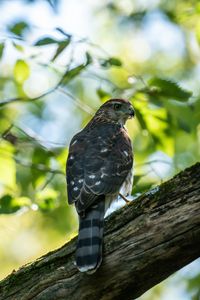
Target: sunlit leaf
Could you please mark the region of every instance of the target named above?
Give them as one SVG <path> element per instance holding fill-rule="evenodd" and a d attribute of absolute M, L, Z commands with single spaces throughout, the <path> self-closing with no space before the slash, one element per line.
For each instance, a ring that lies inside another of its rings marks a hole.
<path fill-rule="evenodd" d="M 151 78 L 148 83 L 150 87 L 150 91 L 152 94 L 158 95 L 163 97 L 172 99 L 180 101 L 186 101 L 191 97 L 192 93 L 192 92 L 186 90 L 179 86 L 177 83 L 170 80 L 154 77 L 155 78 Z"/>
<path fill-rule="evenodd" d="M 99 62 L 102 67 L 108 68 L 112 66 L 118 66 L 118 67 L 122 66 L 122 63 L 120 59 L 113 57 L 106 59 L 100 59 Z"/>
<path fill-rule="evenodd" d="M 61 79 L 61 84 L 64 85 L 65 85 L 70 82 L 73 78 L 77 76 L 86 68 L 86 64 L 82 64 L 78 66 L 74 68 L 73 68 L 65 73 L 63 76 L 62 81 Z"/>
<path fill-rule="evenodd" d="M 140 180 L 142 177 L 142 175 L 134 175 L 134 185 L 137 185 Z"/>
<path fill-rule="evenodd" d="M 5 44 L 4 43 L 0 43 L 0 60 L 2 58 L 4 50 Z"/>
<path fill-rule="evenodd" d="M 93 60 L 91 54 L 88 52 L 86 52 L 86 65 L 91 64 Z"/>
<path fill-rule="evenodd" d="M 22 22 L 18 22 L 13 25 L 8 27 L 8 30 L 18 36 L 22 37 L 26 29 L 27 31 L 30 27 L 28 23 L 24 21 L 20 21 Z"/>
<path fill-rule="evenodd" d="M 100 99 L 103 100 L 106 98 L 110 98 L 110 94 L 101 88 L 100 88 L 96 90 L 96 92 Z"/>
<path fill-rule="evenodd" d="M 161 144 L 161 138 L 159 137 L 160 136 L 153 132 L 152 131 L 151 129 L 151 136 L 154 142 L 155 147 L 162 145 Z"/>
<path fill-rule="evenodd" d="M 21 45 L 15 42 L 13 42 L 13 45 L 18 51 L 23 52 L 24 51 L 24 47 Z"/>
<path fill-rule="evenodd" d="M 198 20 L 196 24 L 196 29 L 195 27 L 196 30 L 195 31 L 197 40 L 200 45 L 200 21 Z"/>
<path fill-rule="evenodd" d="M 48 151 L 48 150 L 41 147 L 36 147 L 34 150 L 32 158 L 32 162 L 35 164 L 40 163 L 46 164 L 49 160 L 51 156 L 52 158 L 53 153 L 50 151 Z"/>
<path fill-rule="evenodd" d="M 5 141 L 1 141 L 0 146 L 0 184 L 2 184 L 4 188 L 8 187 L 12 189 L 15 189 L 16 187 L 16 166 L 15 161 L 13 157 L 14 148 L 10 143 Z"/>
<path fill-rule="evenodd" d="M 21 84 L 26 80 L 27 80 L 30 74 L 30 70 L 29 65 L 25 61 L 20 59 L 19 61 L 18 59 L 14 67 L 14 76 L 16 81 Z"/>
<path fill-rule="evenodd" d="M 15 212 L 22 208 L 23 207 L 32 205 L 31 204 L 31 202 L 29 198 L 25 197 L 14 198 L 9 194 L 7 194 L 0 198 L 0 214 L 10 214 Z"/>
<path fill-rule="evenodd" d="M 113 57 L 112 56 L 109 60 L 110 65 L 113 66 L 122 66 L 122 63 L 120 59 Z"/>
<path fill-rule="evenodd" d="M 59 42 L 59 41 L 51 37 L 45 37 L 40 39 L 33 45 L 38 46 L 43 46 L 51 44 L 58 44 Z"/>
<path fill-rule="evenodd" d="M 24 195 L 28 196 L 33 186 L 32 183 L 32 179 L 31 168 L 26 167 L 22 166 L 24 165 L 18 164 L 16 170 L 16 178 L 17 188 L 18 186 L 20 190 L 23 191 L 23 195 Z"/>
<path fill-rule="evenodd" d="M 32 157 L 32 160 L 33 166 L 31 169 L 32 179 L 32 183 L 35 188 L 38 184 L 39 184 L 44 181 L 46 176 L 46 172 L 44 170 L 43 171 L 44 167 L 49 167 L 49 163 L 51 156 L 52 158 L 52 153 L 49 151 L 40 147 L 36 147 L 34 150 Z M 40 168 L 40 165 L 44 166 L 43 167 L 43 168 Z M 37 166 L 38 164 L 38 168 Z"/>
<path fill-rule="evenodd" d="M 69 149 L 65 148 L 56 156 L 56 160 L 59 165 L 59 168 L 64 172 L 65 172 L 66 166 L 66 159 L 68 156 L 68 150 Z"/>
<path fill-rule="evenodd" d="M 143 115 L 140 111 L 141 110 L 139 110 L 135 108 L 136 116 L 136 117 L 139 122 L 142 129 L 147 129 L 147 125 Z"/>
<path fill-rule="evenodd" d="M 67 47 L 70 43 L 70 39 L 65 39 L 67 40 L 61 41 L 59 42 L 58 45 L 57 49 L 51 61 L 54 61 Z"/>
<path fill-rule="evenodd" d="M 27 197 L 17 197 L 13 199 L 13 203 L 14 205 L 18 205 L 22 207 L 26 206 L 30 206 L 31 204 L 31 200 Z"/>
<path fill-rule="evenodd" d="M 44 212 L 47 212 L 52 210 L 56 207 L 55 203 L 55 199 L 49 197 L 47 198 L 46 198 L 42 200 L 38 203 L 38 208 Z"/>
<path fill-rule="evenodd" d="M 44 212 L 47 212 L 52 210 L 55 209 L 57 203 L 58 193 L 52 189 L 48 188 L 44 190 L 37 193 L 37 196 L 36 194 L 38 208 Z"/>
<path fill-rule="evenodd" d="M 82 64 L 78 66 L 74 68 L 73 68 L 65 73 L 63 76 L 61 84 L 62 83 L 64 85 L 68 83 L 70 81 L 75 77 L 80 74 L 81 71 L 85 69 L 85 65 L 83 64 Z"/>
<path fill-rule="evenodd" d="M 166 109 L 167 107 L 168 112 L 171 117 L 171 123 L 173 126 L 173 130 L 177 130 L 181 129 L 188 133 L 190 133 L 193 128 L 194 131 L 196 127 L 199 123 L 199 121 L 198 108 L 196 107 L 195 111 L 192 105 L 191 107 L 188 103 L 184 102 L 167 101 L 165 104 Z M 194 104 L 194 106 L 196 106 L 198 102 L 198 98 L 197 100 Z"/>

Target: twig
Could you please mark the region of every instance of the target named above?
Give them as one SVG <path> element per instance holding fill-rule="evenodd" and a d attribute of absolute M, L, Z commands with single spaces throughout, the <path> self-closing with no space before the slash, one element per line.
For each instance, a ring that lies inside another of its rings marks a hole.
<path fill-rule="evenodd" d="M 23 124 L 22 126 L 25 128 L 23 128 L 18 126 L 14 124 L 12 125 L 20 131 L 27 136 L 27 138 L 31 139 L 32 140 L 31 143 L 34 142 L 40 145 L 42 144 L 40 143 L 45 144 L 49 144 L 54 145 L 58 147 L 65 147 L 66 145 L 65 143 L 61 143 L 52 141 L 44 140 L 37 135 L 39 134 L 37 134 L 30 128 Z M 42 146 L 45 148 L 46 148 L 43 144 Z M 28 142 L 29 141 L 25 142 L 28 143 Z"/>
<path fill-rule="evenodd" d="M 74 103 L 83 110 L 89 114 L 92 115 L 94 114 L 94 110 L 91 107 L 84 103 L 80 100 L 77 98 L 76 98 L 69 92 L 60 87 L 58 87 L 58 91 L 65 95 L 66 96 L 67 96 L 72 100 L 73 100 Z"/>
<path fill-rule="evenodd" d="M 2 151 L 4 149 L 0 149 L 1 155 L 8 158 L 13 158 L 17 164 L 19 164 L 24 167 L 28 167 L 29 168 L 34 169 L 45 172 L 50 173 L 64 175 L 66 174 L 60 170 L 56 169 L 51 169 L 53 168 L 46 167 L 46 165 L 42 164 L 36 164 L 28 162 L 29 161 L 22 160 L 17 157 L 16 156 L 3 151 L 3 154 Z"/>
<path fill-rule="evenodd" d="M 26 100 L 30 101 L 34 101 L 39 100 L 39 99 L 48 95 L 53 92 L 57 89 L 57 84 L 56 86 L 50 89 L 38 96 L 32 98 L 24 97 L 19 97 L 7 99 L 0 102 L 0 110 L 3 106 L 8 105 L 15 102 L 22 101 L 26 101 Z"/>
<path fill-rule="evenodd" d="M 154 160 L 149 161 L 142 163 L 136 164 L 135 167 L 140 167 L 145 165 L 149 165 L 154 163 L 158 163 L 158 162 L 170 165 L 172 165 L 172 162 L 171 162 L 164 160 L 160 159 L 156 159 Z"/>
<path fill-rule="evenodd" d="M 55 175 L 55 173 L 51 173 L 49 177 L 44 184 L 40 189 L 40 190 L 44 190 L 47 186 L 53 179 Z"/>
<path fill-rule="evenodd" d="M 43 171 L 49 173 L 55 174 L 66 175 L 61 170 L 49 168 L 42 164 L 35 164 L 24 161 L 21 160 L 15 157 L 15 159 L 16 163 L 17 163 L 25 167 L 32 168 L 30 169 L 35 169 L 41 171 Z"/>

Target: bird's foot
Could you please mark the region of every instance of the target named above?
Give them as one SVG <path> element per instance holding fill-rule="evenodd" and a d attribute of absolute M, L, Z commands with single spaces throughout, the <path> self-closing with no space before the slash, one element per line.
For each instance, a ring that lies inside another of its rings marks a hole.
<path fill-rule="evenodd" d="M 128 203 L 132 200 L 127 199 L 125 196 L 120 193 L 119 192 L 119 196 L 127 203 Z"/>

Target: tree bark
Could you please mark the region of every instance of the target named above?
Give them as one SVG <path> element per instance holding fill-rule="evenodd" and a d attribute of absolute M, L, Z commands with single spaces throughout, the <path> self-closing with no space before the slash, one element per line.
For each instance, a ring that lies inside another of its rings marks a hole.
<path fill-rule="evenodd" d="M 0 300 L 28 300 L 32 299 L 39 300 L 62 300 L 66 299 L 75 300 L 96 299 L 101 300 L 120 299 L 134 299 L 181 268 L 199 257 L 200 251 L 200 162 L 183 171 L 170 180 L 141 196 L 134 201 L 114 213 L 105 220 L 104 257 L 102 265 L 92 276 L 78 272 L 73 263 L 76 240 L 75 238 L 58 250 L 51 252 L 29 265 L 23 267 L 10 275 L 0 283 Z"/>

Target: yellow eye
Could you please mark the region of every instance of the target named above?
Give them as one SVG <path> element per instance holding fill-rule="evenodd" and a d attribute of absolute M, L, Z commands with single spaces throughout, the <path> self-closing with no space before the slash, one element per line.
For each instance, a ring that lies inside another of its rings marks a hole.
<path fill-rule="evenodd" d="M 114 108 L 115 110 L 119 110 L 121 108 L 121 104 L 117 103 L 115 105 L 114 103 Z"/>

